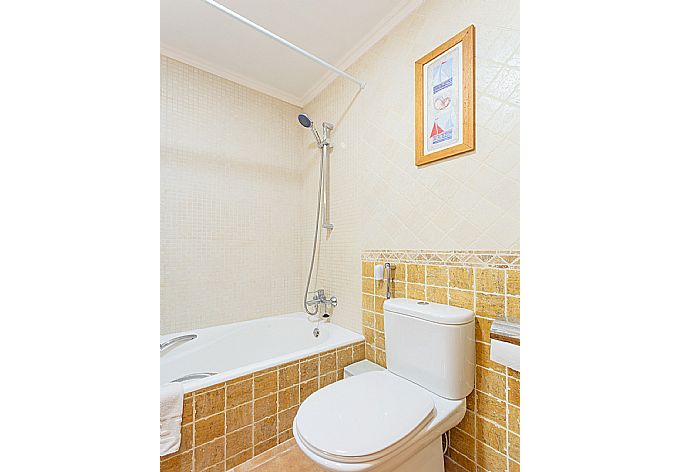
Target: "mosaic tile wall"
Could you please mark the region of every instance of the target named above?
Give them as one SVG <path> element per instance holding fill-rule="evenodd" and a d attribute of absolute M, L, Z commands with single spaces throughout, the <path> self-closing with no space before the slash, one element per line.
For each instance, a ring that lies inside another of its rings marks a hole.
<path fill-rule="evenodd" d="M 182 435 L 180 451 L 160 458 L 160 472 L 224 472 L 292 438 L 292 422 L 301 403 L 315 391 L 343 378 L 343 368 L 364 358 L 364 342 L 359 342 L 264 370 L 190 393 L 185 395 L 183 407 Z"/>
<path fill-rule="evenodd" d="M 394 264 L 392 291 L 394 298 L 410 298 L 472 309 L 476 315 L 475 336 L 476 360 L 475 389 L 468 399 L 467 412 L 461 423 L 450 431 L 450 444 L 445 459 L 461 470 L 476 472 L 520 472 L 520 373 L 489 360 L 490 347 L 489 332 L 492 321 L 497 318 L 505 318 L 520 323 L 520 260 L 518 251 L 363 251 L 362 256 L 362 323 L 365 340 L 365 358 L 385 367 L 386 361 L 383 307 L 386 289 L 384 281 L 374 281 L 373 276 L 374 264 L 389 262 Z"/>
<path fill-rule="evenodd" d="M 304 158 L 300 145 L 304 129 L 295 121 L 300 108 L 161 55 L 161 129 L 160 222 L 161 308 L 160 321 L 162 334 L 200 328 L 300 310 L 305 263 L 298 250 L 301 232 L 299 201 L 302 190 L 302 162 Z M 257 261 L 270 260 L 270 270 Z"/>

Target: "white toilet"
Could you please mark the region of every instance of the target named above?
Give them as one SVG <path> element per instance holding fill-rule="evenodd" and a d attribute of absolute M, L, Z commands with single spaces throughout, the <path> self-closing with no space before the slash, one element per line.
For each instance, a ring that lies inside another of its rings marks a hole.
<path fill-rule="evenodd" d="M 301 404 L 293 424 L 293 434 L 300 449 L 319 466 L 329 471 L 349 471 L 444 472 L 441 435 L 460 422 L 466 411 L 466 397 L 474 389 L 475 350 L 474 343 L 474 313 L 465 309 L 408 299 L 390 299 L 383 304 L 386 342 L 387 371 L 369 372 L 344 379 L 315 392 Z"/>

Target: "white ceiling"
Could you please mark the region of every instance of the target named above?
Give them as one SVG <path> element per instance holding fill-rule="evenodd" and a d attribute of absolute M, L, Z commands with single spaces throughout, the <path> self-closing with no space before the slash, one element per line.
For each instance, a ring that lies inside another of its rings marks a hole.
<path fill-rule="evenodd" d="M 161 0 L 161 50 L 163 54 L 299 106 L 305 105 L 337 77 L 328 70 L 234 19 L 201 0 Z M 420 4 L 420 0 L 217 0 L 221 4 L 341 69 L 348 67 Z"/>

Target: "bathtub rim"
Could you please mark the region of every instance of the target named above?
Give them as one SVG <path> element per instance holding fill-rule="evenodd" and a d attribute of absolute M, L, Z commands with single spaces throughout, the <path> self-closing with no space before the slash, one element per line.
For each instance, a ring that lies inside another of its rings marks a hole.
<path fill-rule="evenodd" d="M 365 341 L 364 336 L 349 329 L 336 324 L 329 320 L 328 322 L 321 321 L 321 324 L 326 324 L 345 334 L 345 339 L 335 342 L 330 342 L 296 351 L 287 354 L 219 373 L 210 377 L 182 382 L 183 389 L 185 394 L 191 393 L 241 377 L 275 367 L 317 354 Z M 177 336 L 197 333 L 202 330 L 208 330 L 228 326 L 237 326 L 264 320 L 292 318 L 304 320 L 315 325 L 317 321 L 311 321 L 306 313 L 298 312 L 284 314 L 258 318 L 232 323 L 166 334 L 160 336 L 160 343 Z M 160 369 L 159 371 L 159 384 L 160 382 Z"/>

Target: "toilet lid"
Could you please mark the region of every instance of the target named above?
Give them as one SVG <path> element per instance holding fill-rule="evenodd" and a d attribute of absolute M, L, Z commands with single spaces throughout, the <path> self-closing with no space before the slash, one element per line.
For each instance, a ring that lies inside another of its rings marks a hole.
<path fill-rule="evenodd" d="M 373 455 L 399 442 L 432 417 L 434 410 L 433 398 L 421 388 L 391 373 L 378 371 L 362 374 L 334 383 L 316 392 L 307 398 L 299 409 L 295 419 L 295 426 L 301 438 L 312 447 L 329 455 L 345 457 L 357 457 Z"/>

